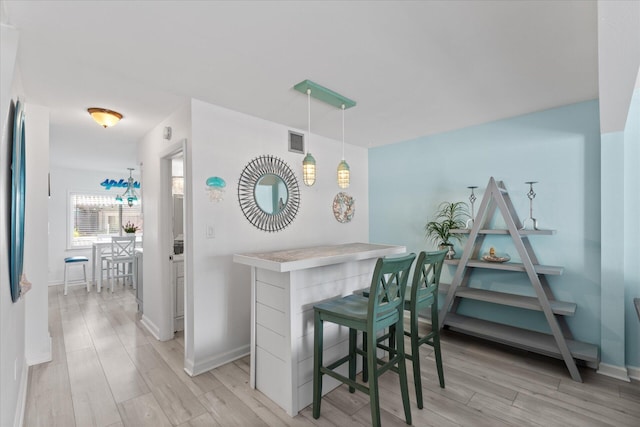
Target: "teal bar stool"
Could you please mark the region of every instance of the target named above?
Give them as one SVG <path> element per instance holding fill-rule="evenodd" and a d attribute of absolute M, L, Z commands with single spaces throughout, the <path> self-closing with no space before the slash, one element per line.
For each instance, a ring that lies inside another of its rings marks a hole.
<path fill-rule="evenodd" d="M 373 298 L 365 298 L 360 295 L 352 295 L 314 305 L 314 364 L 313 387 L 313 417 L 318 420 L 320 413 L 323 375 L 328 375 L 348 385 L 352 394 L 356 389 L 369 395 L 373 426 L 380 426 L 378 378 L 382 374 L 393 367 L 397 368 L 400 374 L 400 384 L 406 423 L 411 424 L 410 406 L 404 349 L 403 316 L 405 292 L 409 274 L 415 255 L 414 253 L 396 258 L 379 258 L 376 263 L 369 291 Z M 364 354 L 362 350 L 357 349 L 357 331 L 364 331 L 369 338 L 368 348 L 376 348 L 376 333 L 394 325 L 398 338 L 395 346 L 396 350 L 390 359 L 378 367 L 377 357 L 367 358 L 368 370 L 372 375 L 368 387 L 356 381 L 356 354 Z M 335 323 L 349 328 L 349 354 L 327 366 L 323 366 L 323 325 L 325 321 Z M 347 362 L 349 363 L 348 378 L 334 370 Z"/>
<path fill-rule="evenodd" d="M 68 288 L 69 282 L 68 275 L 68 271 L 69 267 L 76 265 L 82 265 L 83 269 L 83 281 L 75 281 L 74 284 L 86 284 L 88 293 L 90 290 L 90 284 L 87 278 L 86 269 L 89 259 L 85 256 L 72 256 L 64 259 L 65 264 L 64 273 L 64 295 L 67 295 Z"/>
<path fill-rule="evenodd" d="M 438 289 L 442 268 L 447 250 L 432 252 L 420 252 L 415 267 L 411 286 L 406 290 L 404 308 L 410 312 L 410 330 L 403 333 L 411 339 L 411 353 L 406 353 L 405 357 L 413 362 L 413 373 L 417 404 L 419 408 L 423 409 L 423 401 L 420 364 L 419 347 L 424 344 L 430 345 L 434 350 L 440 387 L 445 388 L 440 342 L 438 314 Z M 392 354 L 396 351 L 393 345 L 397 331 L 392 325 L 387 334 L 380 336 L 377 340 L 377 347 L 385 350 Z M 418 320 L 420 311 L 430 307 L 432 330 L 424 336 L 419 335 Z M 365 366 L 362 379 L 367 380 L 368 373 Z M 383 342 L 389 339 L 389 346 L 385 346 Z"/>

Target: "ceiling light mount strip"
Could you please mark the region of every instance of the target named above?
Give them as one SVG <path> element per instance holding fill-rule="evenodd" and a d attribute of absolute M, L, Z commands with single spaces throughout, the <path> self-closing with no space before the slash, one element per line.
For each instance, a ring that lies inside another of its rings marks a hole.
<path fill-rule="evenodd" d="M 311 90 L 310 96 L 335 107 L 340 109 L 344 105 L 346 109 L 356 106 L 356 102 L 333 91 L 310 80 L 304 80 L 294 86 L 294 89 L 304 94 L 309 93 L 306 91 Z"/>

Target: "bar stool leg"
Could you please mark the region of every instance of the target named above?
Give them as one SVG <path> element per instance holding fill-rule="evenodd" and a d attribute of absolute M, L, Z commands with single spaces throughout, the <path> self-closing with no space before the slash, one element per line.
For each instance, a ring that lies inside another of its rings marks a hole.
<path fill-rule="evenodd" d="M 321 368 L 323 365 L 322 355 L 323 357 L 323 323 L 318 312 L 315 312 L 314 319 L 314 365 L 313 409 L 312 414 L 314 419 L 318 419 L 320 415 L 320 411 L 322 392 L 322 377 Z"/>
<path fill-rule="evenodd" d="M 64 272 L 64 293 L 65 297 L 67 295 L 68 285 L 68 278 L 67 273 L 68 265 L 69 264 L 65 263 Z"/>
<path fill-rule="evenodd" d="M 379 407 L 379 396 L 378 381 L 377 364 L 376 349 L 377 343 L 375 334 L 367 334 L 367 345 L 368 349 L 371 349 L 371 354 L 367 354 L 368 371 L 371 375 L 368 379 L 369 385 L 370 405 L 372 426 L 377 427 L 381 426 Z"/>
<path fill-rule="evenodd" d="M 86 267 L 86 263 L 84 263 L 82 264 L 83 268 L 83 272 L 84 280 L 86 284 L 87 290 L 87 292 L 90 292 L 90 283 L 87 279 Z"/>

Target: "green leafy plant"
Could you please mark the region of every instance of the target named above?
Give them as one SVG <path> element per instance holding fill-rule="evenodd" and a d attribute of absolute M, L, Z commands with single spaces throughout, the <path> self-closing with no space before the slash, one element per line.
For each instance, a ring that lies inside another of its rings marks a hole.
<path fill-rule="evenodd" d="M 461 241 L 463 234 L 452 234 L 450 230 L 457 229 L 463 229 L 466 225 L 466 219 L 469 218 L 468 207 L 465 202 L 442 202 L 435 213 L 435 219 L 426 223 L 425 228 L 425 237 L 440 246 L 445 245 L 451 245 L 451 239 Z"/>
<path fill-rule="evenodd" d="M 122 227 L 126 234 L 127 233 L 134 233 L 140 228 L 131 222 L 129 221 Z"/>

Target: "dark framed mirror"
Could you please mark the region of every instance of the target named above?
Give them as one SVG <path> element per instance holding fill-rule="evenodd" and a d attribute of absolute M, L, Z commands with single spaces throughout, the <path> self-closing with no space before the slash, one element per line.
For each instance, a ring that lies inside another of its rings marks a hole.
<path fill-rule="evenodd" d="M 300 192 L 298 182 L 293 171 L 283 160 L 271 155 L 264 155 L 256 158 L 249 162 L 242 171 L 238 185 L 238 199 L 242 212 L 249 222 L 259 229 L 268 232 L 274 232 L 282 230 L 292 222 L 298 212 L 300 201 Z"/>

